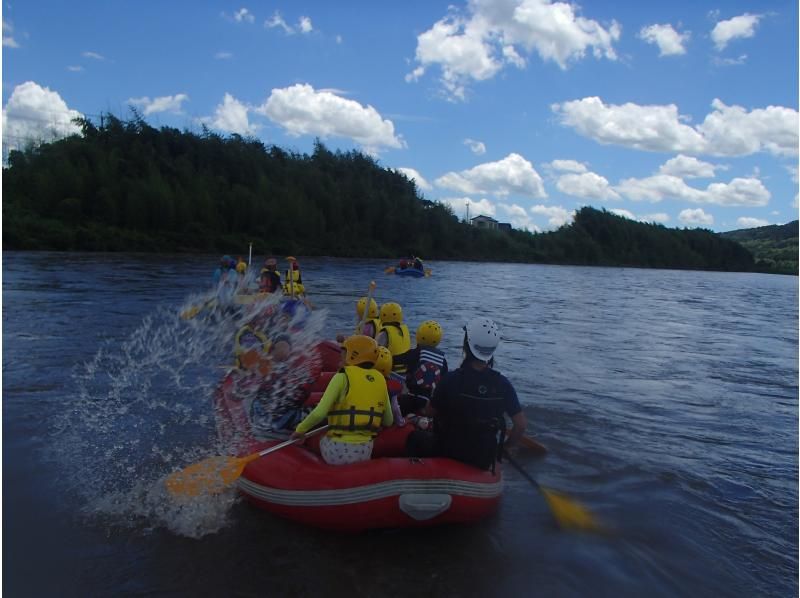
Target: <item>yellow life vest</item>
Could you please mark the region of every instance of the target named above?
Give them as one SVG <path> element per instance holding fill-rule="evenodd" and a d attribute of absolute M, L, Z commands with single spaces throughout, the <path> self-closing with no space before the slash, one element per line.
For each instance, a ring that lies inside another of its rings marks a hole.
<path fill-rule="evenodd" d="M 387 338 L 387 346 L 394 357 L 410 350 L 411 346 L 410 339 L 411 339 L 408 327 L 404 324 L 391 323 L 382 325 L 381 331 L 386 332 Z"/>
<path fill-rule="evenodd" d="M 347 389 L 344 397 L 336 401 L 328 414 L 329 436 L 343 441 L 366 441 L 375 436 L 380 429 L 384 411 L 388 408 L 388 393 L 385 379 L 381 373 L 373 369 L 366 369 L 356 366 L 345 366 L 343 370 L 347 379 Z"/>
<path fill-rule="evenodd" d="M 284 294 L 288 295 L 292 295 L 292 286 L 295 296 L 300 296 L 306 294 L 302 282 L 301 274 L 299 270 L 286 271 L 285 281 L 283 285 Z"/>

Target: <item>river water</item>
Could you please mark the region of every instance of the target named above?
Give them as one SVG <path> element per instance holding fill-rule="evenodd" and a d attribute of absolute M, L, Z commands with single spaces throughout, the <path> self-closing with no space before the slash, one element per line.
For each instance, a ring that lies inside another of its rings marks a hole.
<path fill-rule="evenodd" d="M 798 278 L 769 275 L 527 265 L 431 262 L 432 278 L 410 279 L 384 275 L 385 261 L 302 258 L 304 280 L 327 337 L 353 329 L 354 302 L 375 278 L 379 302 L 398 300 L 412 329 L 424 319 L 437 318 L 446 332 L 441 346 L 454 367 L 460 360 L 461 327 L 470 316 L 487 315 L 498 320 L 503 338 L 495 365 L 515 384 L 529 420 L 529 432 L 549 448 L 547 457 L 519 456 L 526 469 L 543 484 L 579 500 L 609 527 L 602 535 L 559 531 L 539 494 L 513 470 L 505 469 L 506 488 L 498 515 L 476 525 L 413 530 L 383 530 L 349 537 L 308 529 L 253 508 L 231 493 L 177 508 L 163 492 L 164 475 L 220 450 L 210 406 L 213 387 L 230 352 L 209 332 L 176 316 L 209 286 L 217 257 L 3 252 L 3 589 L 7 596 L 213 595 L 218 596 L 796 596 L 798 591 Z"/>

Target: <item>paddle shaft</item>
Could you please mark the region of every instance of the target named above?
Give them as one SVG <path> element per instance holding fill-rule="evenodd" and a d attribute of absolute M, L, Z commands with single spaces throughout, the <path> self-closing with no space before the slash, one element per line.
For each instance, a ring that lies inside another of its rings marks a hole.
<path fill-rule="evenodd" d="M 504 459 L 508 461 L 518 472 L 522 476 L 538 490 L 542 492 L 542 488 L 538 482 L 526 471 L 519 464 L 515 459 L 511 457 L 507 451 L 504 451 L 503 454 Z"/>
<path fill-rule="evenodd" d="M 371 281 L 369 285 L 366 302 L 362 313 L 361 318 L 357 325 L 355 332 L 357 334 L 363 334 L 363 327 L 367 320 L 370 306 L 371 306 L 372 297 L 376 284 L 374 281 Z"/>
<path fill-rule="evenodd" d="M 244 462 L 249 462 L 286 447 L 303 441 L 305 438 L 294 438 L 285 441 L 277 445 L 267 448 L 243 458 Z M 310 431 L 306 435 L 306 437 L 314 435 L 330 427 L 327 424 L 325 425 Z"/>

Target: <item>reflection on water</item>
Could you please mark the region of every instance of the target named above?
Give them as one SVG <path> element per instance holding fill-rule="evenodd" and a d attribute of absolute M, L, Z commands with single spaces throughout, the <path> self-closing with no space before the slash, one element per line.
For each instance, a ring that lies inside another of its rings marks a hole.
<path fill-rule="evenodd" d="M 284 522 L 243 505 L 232 492 L 181 505 L 167 499 L 159 482 L 167 473 L 211 455 L 230 453 L 230 441 L 220 442 L 212 405 L 213 392 L 233 360 L 234 336 L 259 310 L 211 308 L 185 320 L 178 314 L 209 299 L 194 292 L 208 288 L 216 258 L 27 253 L 4 253 L 3 336 L 4 501 L 15 517 L 4 520 L 6 566 L 28 580 L 24 592 L 18 575 L 8 582 L 17 595 L 39 595 L 58 589 L 60 596 L 168 591 L 196 594 L 329 594 L 344 571 L 360 570 L 365 595 L 482 595 L 546 593 L 561 595 L 793 595 L 797 593 L 797 278 L 760 275 L 490 264 L 432 263 L 433 277 L 418 280 L 384 275 L 380 261 L 302 259 L 304 281 L 316 308 L 292 349 L 301 353 L 318 340 L 353 330 L 355 301 L 375 277 L 378 301 L 398 300 L 412 329 L 424 319 L 437 319 L 446 331 L 442 345 L 452 366 L 459 361 L 462 325 L 470 316 L 487 315 L 501 323 L 503 341 L 497 355 L 498 368 L 514 382 L 531 423 L 529 431 L 550 448 L 547 458 L 522 457 L 525 468 L 541 482 L 577 498 L 614 527 L 614 535 L 597 537 L 557 531 L 540 497 L 526 481 L 509 470 L 503 504 L 496 518 L 471 527 L 376 532 L 353 538 L 321 533 Z M 35 573 L 42 546 L 48 546 L 54 569 L 47 578 Z M 294 385 L 289 382 L 270 386 L 277 394 Z M 313 553 L 315 575 L 302 564 Z M 187 556 L 194 575 L 184 575 Z"/>

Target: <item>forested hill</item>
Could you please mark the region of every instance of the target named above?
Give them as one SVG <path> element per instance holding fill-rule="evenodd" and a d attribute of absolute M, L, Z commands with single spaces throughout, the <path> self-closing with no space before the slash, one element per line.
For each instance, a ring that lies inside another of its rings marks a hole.
<path fill-rule="evenodd" d="M 772 225 L 720 233 L 723 237 L 737 241 L 752 253 L 760 270 L 771 271 L 788 274 L 798 274 L 798 248 L 800 244 L 798 232 L 800 222 L 796 220 L 783 225 Z"/>
<path fill-rule="evenodd" d="M 390 258 L 414 253 L 428 259 L 453 259 L 749 271 L 755 268 L 753 257 L 742 245 L 707 230 L 668 229 L 660 225 L 640 223 L 588 207 L 579 210 L 573 223 L 548 233 L 478 229 L 460 221 L 448 206 L 422 199 L 413 182 L 397 171 L 381 167 L 374 159 L 359 152 L 332 152 L 317 141 L 313 155 L 299 154 L 238 136 L 223 137 L 205 130 L 200 134 L 169 128 L 153 129 L 136 114 L 128 121 L 105 114 L 99 124 L 80 119 L 83 134 L 9 154 L 7 167 L 3 173 L 3 249 L 33 249 L 131 251 L 211 251 L 242 254 L 252 241 L 255 254 L 323 255 Z"/>

